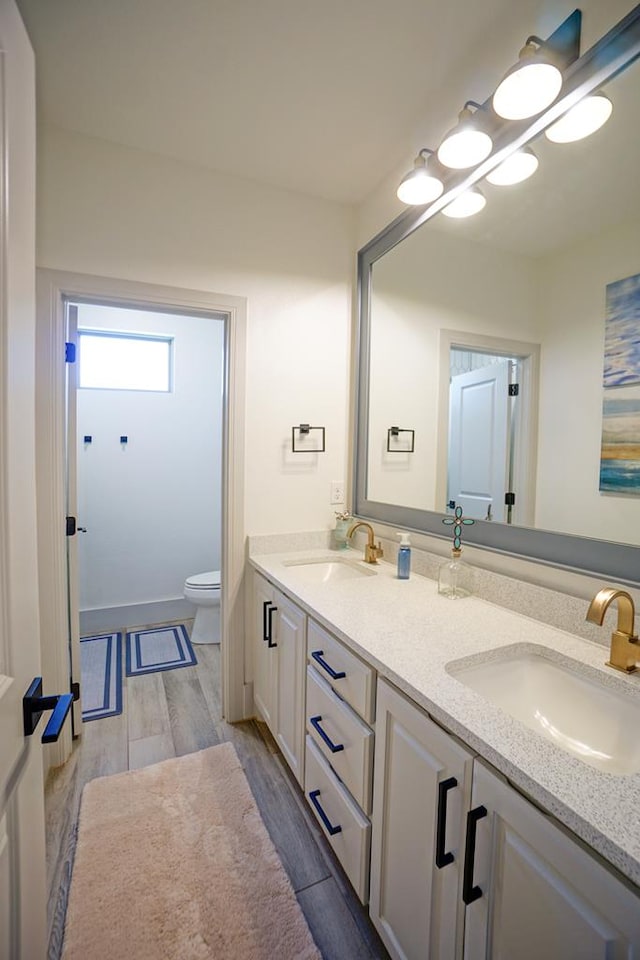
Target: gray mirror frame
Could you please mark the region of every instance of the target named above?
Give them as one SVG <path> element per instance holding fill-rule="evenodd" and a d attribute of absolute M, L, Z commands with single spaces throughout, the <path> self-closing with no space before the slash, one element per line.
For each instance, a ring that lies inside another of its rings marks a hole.
<path fill-rule="evenodd" d="M 354 515 L 443 538 L 442 513 L 380 503 L 367 498 L 370 318 L 372 267 L 377 260 L 435 215 L 457 195 L 485 177 L 513 148 L 526 144 L 578 100 L 610 80 L 640 57 L 640 3 L 634 9 L 566 70 L 562 97 L 543 114 L 531 121 L 508 125 L 496 138 L 496 147 L 490 157 L 470 173 L 462 174 L 455 172 L 447 179 L 443 195 L 426 208 L 409 208 L 358 252 L 358 308 L 356 390 L 356 454 L 354 462 Z M 605 577 L 627 585 L 640 586 L 640 547 L 522 527 L 479 521 L 465 531 L 465 540 L 474 546 L 582 573 Z"/>

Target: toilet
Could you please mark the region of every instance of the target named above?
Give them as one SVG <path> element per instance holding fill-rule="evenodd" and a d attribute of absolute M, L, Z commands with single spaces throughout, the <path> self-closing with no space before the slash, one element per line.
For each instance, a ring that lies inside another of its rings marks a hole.
<path fill-rule="evenodd" d="M 184 585 L 184 597 L 196 606 L 196 614 L 191 635 L 191 642 L 197 644 L 211 644 L 220 642 L 220 571 L 211 571 L 190 576 L 186 579 Z"/>

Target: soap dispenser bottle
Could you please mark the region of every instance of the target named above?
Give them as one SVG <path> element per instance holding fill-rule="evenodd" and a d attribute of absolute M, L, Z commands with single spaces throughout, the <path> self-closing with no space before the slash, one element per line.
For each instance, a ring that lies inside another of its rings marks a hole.
<path fill-rule="evenodd" d="M 400 538 L 400 544 L 398 552 L 397 565 L 397 573 L 398 579 L 404 580 L 408 580 L 410 575 L 411 555 L 410 538 L 408 533 L 404 532 L 400 532 L 397 534 Z"/>
<path fill-rule="evenodd" d="M 441 565 L 438 575 L 438 593 L 451 599 L 456 599 L 468 596 L 472 593 L 472 569 L 466 562 L 461 559 L 462 549 L 461 541 L 463 525 L 470 525 L 475 522 L 470 518 L 464 518 L 462 508 L 457 506 L 453 517 L 444 518 L 442 522 L 447 525 L 453 525 L 453 546 L 451 556 L 451 560 Z"/>

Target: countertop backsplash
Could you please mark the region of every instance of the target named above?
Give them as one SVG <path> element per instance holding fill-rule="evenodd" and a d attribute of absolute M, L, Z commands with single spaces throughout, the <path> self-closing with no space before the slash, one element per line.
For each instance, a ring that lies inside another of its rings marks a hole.
<path fill-rule="evenodd" d="M 483 568 L 477 563 L 479 552 L 465 549 L 464 559 L 473 567 L 473 594 L 479 598 L 609 648 L 610 635 L 616 626 L 617 610 L 614 604 L 607 613 L 602 628 L 585 620 L 588 602 L 585 598 Z M 247 554 L 254 556 L 319 549 L 332 549 L 331 530 L 308 532 L 251 536 L 247 538 Z M 412 572 L 436 581 L 439 568 L 449 555 L 434 553 L 415 545 L 412 533 Z M 381 541 L 384 551 L 384 562 L 396 564 L 398 546 L 397 541 L 376 533 L 376 542 Z M 636 604 L 636 633 L 640 632 L 640 591 L 629 589 Z M 361 528 L 354 536 L 352 545 L 360 549 L 366 542 L 366 532 Z M 603 578 L 593 592 L 610 583 Z M 445 551 L 447 541 L 442 541 Z"/>

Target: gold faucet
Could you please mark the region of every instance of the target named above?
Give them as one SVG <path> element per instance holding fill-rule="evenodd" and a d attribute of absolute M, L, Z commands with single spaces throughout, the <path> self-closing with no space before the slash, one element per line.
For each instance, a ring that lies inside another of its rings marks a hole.
<path fill-rule="evenodd" d="M 636 664 L 640 657 L 639 638 L 634 632 L 634 624 L 635 612 L 633 599 L 626 591 L 608 587 L 600 590 L 592 600 L 586 616 L 587 620 L 602 626 L 605 613 L 612 602 L 617 599 L 618 603 L 618 614 L 617 629 L 612 633 L 611 640 L 610 658 L 605 664 L 621 671 L 629 673 L 634 672 L 637 668 Z"/>
<path fill-rule="evenodd" d="M 380 543 L 376 546 L 374 537 L 375 537 L 373 529 L 371 525 L 363 521 L 358 521 L 348 530 L 347 537 L 349 540 L 359 527 L 366 527 L 368 532 L 368 542 L 364 549 L 364 560 L 368 563 L 377 563 L 378 559 L 383 556 L 383 550 Z"/>

